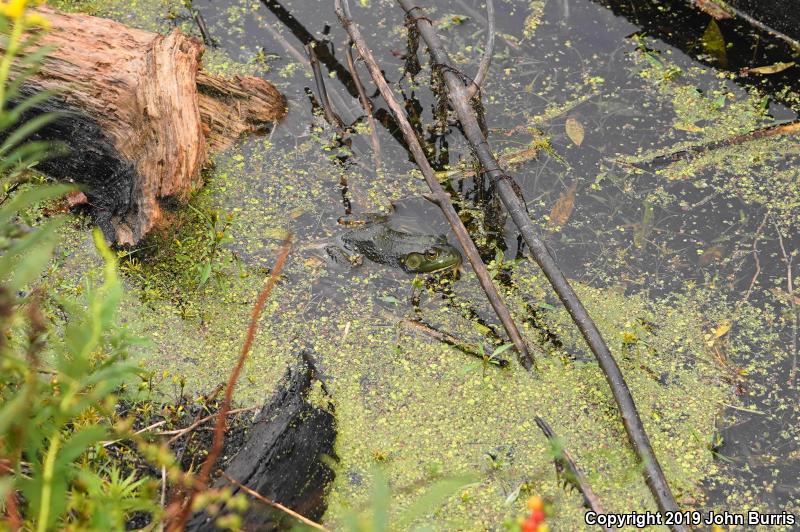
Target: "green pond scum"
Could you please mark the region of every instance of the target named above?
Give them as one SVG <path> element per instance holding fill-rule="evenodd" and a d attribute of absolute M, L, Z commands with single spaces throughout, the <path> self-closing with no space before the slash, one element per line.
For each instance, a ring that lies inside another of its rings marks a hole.
<path fill-rule="evenodd" d="M 309 126 L 303 134 L 253 137 L 216 157 L 199 192 L 167 216 L 171 224 L 118 256 L 126 287 L 120 320 L 131 334 L 147 341 L 137 348 L 137 362 L 153 374 L 179 375 L 187 390 L 201 394 L 226 381 L 241 348 L 251 309 L 286 234 L 295 234 L 295 246 L 259 322 L 257 336 L 235 393 L 238 404 L 263 403 L 302 348 L 312 348 L 333 399 L 338 426 L 336 479 L 330 489 L 325 524 L 336 530 L 349 514 L 368 508 L 375 468 L 388 478 L 393 516 L 408 508 L 432 482 L 465 474 L 474 475 L 437 509 L 415 521 L 438 530 L 512 530 L 530 494 L 545 497 L 553 530 L 584 529 L 582 495 L 563 488 L 534 415 L 546 419 L 583 470 L 608 511 L 655 511 L 606 381 L 577 330 L 535 264 L 499 244 L 470 198 L 457 202 L 477 230 L 482 249 L 496 258 L 491 268 L 527 342 L 545 350 L 536 355 L 538 371 L 487 366 L 450 347 L 397 325 L 403 318 L 419 318 L 473 345 L 496 343 L 485 332 L 502 332 L 469 268 L 457 280 L 413 274 L 371 263 L 354 270 L 330 269 L 314 246 L 340 232 L 335 220 L 342 214 L 342 181 L 360 212 L 391 212 L 392 203 L 428 192 L 401 151 L 383 131 L 384 156 L 392 161 L 377 178 L 368 151 L 369 133 L 361 126 L 351 148 L 338 146 L 324 121 L 305 110 L 307 98 L 290 97 L 291 114 Z M 654 447 L 682 509 L 743 511 L 768 508 L 761 491 L 776 489 L 779 482 L 738 475 L 724 455 L 725 430 L 751 411 L 757 397 L 769 417 L 794 406 L 779 393 L 774 370 L 791 359 L 784 333 L 797 313 L 784 284 L 754 284 L 745 299 L 724 269 L 761 242 L 753 232 L 765 212 L 784 238 L 796 229 L 800 205 L 797 137 L 769 138 L 720 149 L 643 173 L 636 165 L 679 150 L 728 138 L 775 122 L 760 93 L 733 87 L 729 76 L 695 64 L 643 37 L 620 40 L 616 71 L 660 117 L 644 127 L 660 131 L 653 139 L 623 151 L 600 142 L 604 117 L 623 117 L 622 93 L 599 57 L 582 56 L 562 78 L 536 63 L 579 54 L 570 39 L 555 40 L 557 2 L 514 2 L 504 8 L 525 23 L 505 31 L 485 92 L 498 151 L 535 145 L 548 148 L 519 163 L 518 175 L 543 175 L 522 181 L 533 219 L 545 229 L 558 197 L 571 205 L 563 228 L 548 235 L 552 246 L 570 250 L 593 245 L 592 258 L 567 272 L 622 369 Z M 313 85 L 297 62 L 245 40 L 245 26 L 268 19 L 259 1 L 228 1 L 210 22 L 243 40 L 238 51 L 222 47 L 205 52 L 204 66 L 217 74 L 262 74 L 282 90 L 302 95 L 298 82 Z M 679 246 L 666 238 L 665 212 L 695 214 L 676 186 L 736 204 L 735 217 L 751 231 Z M 150 30 L 197 32 L 178 0 L 78 1 L 52 1 L 57 8 L 93 13 Z M 82 277 L 101 267 L 86 219 L 76 218 L 63 227 L 58 254 L 45 282 L 61 293 L 79 292 Z M 482 43 L 481 24 L 458 6 L 437 2 L 433 13 L 452 22 L 441 30 L 457 58 L 474 62 L 480 53 L 464 43 Z M 380 30 L 397 36 L 392 46 L 405 46 L 398 9 L 393 2 L 372 0 Z M 568 115 L 585 128 L 585 141 L 575 146 L 563 128 Z M 543 58 L 520 57 L 519 42 L 546 42 Z M 437 167 L 456 190 L 467 178 Z M 453 140 L 448 150 L 468 155 L 462 140 Z M 355 152 L 362 164 L 346 166 L 339 161 Z M 418 92 L 424 93 L 429 72 L 417 75 Z M 571 198 L 565 193 L 572 178 L 582 183 Z M 655 257 L 658 267 L 641 266 L 642 257 Z M 395 61 L 389 71 L 395 81 L 400 68 Z M 760 460 L 780 453 L 766 450 Z"/>

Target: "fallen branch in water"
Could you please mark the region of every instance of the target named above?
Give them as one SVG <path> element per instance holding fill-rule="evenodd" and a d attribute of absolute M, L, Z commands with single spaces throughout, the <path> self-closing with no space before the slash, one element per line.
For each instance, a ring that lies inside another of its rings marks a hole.
<path fill-rule="evenodd" d="M 320 66 L 315 50 L 314 45 L 310 44 L 305 47 L 315 82 L 319 99 L 319 103 L 323 110 L 326 119 L 330 125 L 336 129 L 340 138 L 344 138 L 346 134 L 346 129 L 343 121 L 335 111 L 334 111 L 328 96 Z"/>
<path fill-rule="evenodd" d="M 345 13 L 341 0 L 335 0 L 335 8 L 338 17 L 365 63 L 375 84 L 398 122 L 406 142 L 432 193 L 428 198 L 438 205 L 454 232 L 459 243 L 467 256 L 490 303 L 516 348 L 520 363 L 528 370 L 533 366 L 533 359 L 513 320 L 507 307 L 497 291 L 475 245 L 454 208 L 449 194 L 445 192 L 435 175 L 418 138 L 407 118 L 405 112 L 395 98 L 380 69 L 358 28 Z"/>
<path fill-rule="evenodd" d="M 580 491 L 584 498 L 584 504 L 587 508 L 591 508 L 596 514 L 604 514 L 605 510 L 599 499 L 590 486 L 586 477 L 571 455 L 561 444 L 557 436 L 547 423 L 540 417 L 536 416 L 535 421 L 553 447 L 556 452 L 554 458 L 557 474 Z M 610 531 L 608 527 L 602 526 L 603 530 Z"/>
<path fill-rule="evenodd" d="M 411 330 L 421 332 L 441 342 L 456 348 L 466 354 L 486 361 L 488 363 L 503 368 L 508 366 L 509 362 L 502 358 L 489 356 L 481 353 L 480 348 L 463 341 L 454 336 L 431 327 L 421 321 L 410 319 L 404 319 L 398 323 Z"/>
<path fill-rule="evenodd" d="M 800 120 L 767 127 L 706 144 L 694 146 L 667 154 L 657 156 L 647 161 L 634 163 L 622 161 L 616 161 L 642 170 L 653 171 L 659 167 L 683 160 L 690 161 L 711 151 L 727 147 L 735 146 L 761 139 L 786 135 L 800 134 Z"/>
<path fill-rule="evenodd" d="M 285 264 L 292 246 L 292 239 L 290 234 L 283 243 L 269 278 L 259 295 L 253 309 L 245 340 L 237 362 L 231 373 L 226 386 L 223 400 L 219 410 L 216 415 L 216 421 L 212 446 L 197 477 L 184 501 L 177 500 L 171 503 L 167 514 L 177 514 L 176 518 L 168 525 L 168 530 L 177 532 L 184 530 L 189 517 L 192 511 L 192 505 L 197 494 L 208 487 L 211 471 L 223 448 L 226 425 L 226 418 L 229 413 L 233 392 L 254 340 L 259 318 L 267 300 Z"/>
<path fill-rule="evenodd" d="M 482 130 L 469 101 L 466 86 L 451 61 L 425 11 L 410 0 L 398 0 L 407 17 L 414 20 L 420 35 L 427 45 L 430 52 L 432 67 L 441 69 L 448 92 L 450 102 L 457 115 L 464 132 L 488 178 L 495 184 L 501 200 L 516 225 L 529 249 L 530 254 L 540 267 L 582 334 L 586 342 L 596 357 L 609 385 L 620 412 L 629 439 L 643 466 L 646 482 L 662 512 L 675 512 L 679 510 L 643 426 L 632 396 L 619 367 L 598 329 L 543 242 L 538 236 L 528 214 L 517 183 L 501 169 Z M 674 526 L 673 530 L 687 530 L 683 525 Z"/>
<path fill-rule="evenodd" d="M 377 124 L 373 112 L 373 105 L 371 101 L 367 96 L 356 67 L 352 54 L 351 48 L 348 44 L 346 48 L 346 55 L 347 65 L 357 89 L 359 100 L 366 113 L 369 127 L 371 144 L 376 171 L 381 176 L 383 172 L 381 160 L 381 151 L 380 144 L 377 132 Z"/>

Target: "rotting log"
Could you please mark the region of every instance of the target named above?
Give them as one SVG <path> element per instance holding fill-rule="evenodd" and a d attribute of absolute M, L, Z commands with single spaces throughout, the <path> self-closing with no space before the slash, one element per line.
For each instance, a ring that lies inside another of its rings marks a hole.
<path fill-rule="evenodd" d="M 58 92 L 52 99 L 25 112 L 23 120 L 44 112 L 59 112 L 61 116 L 30 139 L 53 140 L 66 144 L 67 154 L 42 163 L 38 169 L 56 179 L 76 182 L 82 184 L 95 221 L 112 244 L 134 245 L 162 220 L 164 203 L 185 200 L 190 192 L 202 184 L 201 169 L 208 163 L 210 154 L 228 147 L 243 133 L 262 131 L 286 113 L 286 99 L 267 81 L 254 77 L 223 78 L 201 71 L 202 43 L 176 29 L 167 36 L 133 28 L 111 20 L 80 14 L 64 14 L 43 6 L 35 11 L 49 20 L 51 29 L 39 36 L 39 45 L 53 48 L 44 59 L 41 70 L 26 81 L 19 94 L 23 97 L 50 90 Z"/>
<path fill-rule="evenodd" d="M 335 460 L 334 446 L 336 427 L 333 409 L 325 386 L 318 378 L 312 360 L 303 352 L 304 363 L 287 370 L 283 382 L 258 415 L 248 433 L 246 442 L 230 462 L 224 473 L 215 484 L 216 488 L 230 487 L 233 493 L 245 492 L 240 486 L 245 486 L 265 498 L 317 522 L 326 510 L 325 493 L 334 476 L 328 460 Z M 242 526 L 246 530 L 273 530 L 290 528 L 295 522 L 293 516 L 252 499 L 251 504 L 243 516 Z M 199 512 L 187 523 L 186 530 L 194 532 L 216 530 L 213 517 L 204 512 Z"/>

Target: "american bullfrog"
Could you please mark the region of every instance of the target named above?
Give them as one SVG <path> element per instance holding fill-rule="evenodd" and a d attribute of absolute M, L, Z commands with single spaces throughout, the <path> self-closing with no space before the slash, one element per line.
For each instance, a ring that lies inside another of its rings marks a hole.
<path fill-rule="evenodd" d="M 340 236 L 341 247 L 330 246 L 325 249 L 332 258 L 338 259 L 343 256 L 352 263 L 356 263 L 358 256 L 363 256 L 374 262 L 400 268 L 409 273 L 429 273 L 456 267 L 461 263 L 462 258 L 458 250 L 448 243 L 445 236 L 406 232 L 390 227 L 389 216 L 378 214 L 366 214 L 356 218 L 341 218 L 338 223 L 352 228 Z"/>

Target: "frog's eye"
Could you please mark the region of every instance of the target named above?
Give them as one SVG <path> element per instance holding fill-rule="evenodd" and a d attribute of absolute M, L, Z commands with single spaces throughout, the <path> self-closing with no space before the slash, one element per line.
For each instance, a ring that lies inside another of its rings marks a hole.
<path fill-rule="evenodd" d="M 434 260 L 438 257 L 439 253 L 437 252 L 439 251 L 434 248 L 432 248 L 425 251 L 425 258 L 428 260 Z"/>

